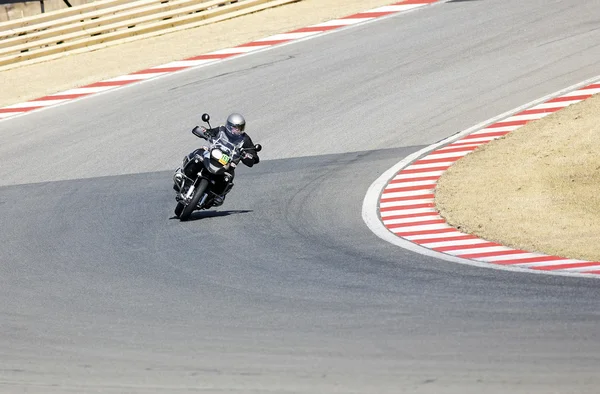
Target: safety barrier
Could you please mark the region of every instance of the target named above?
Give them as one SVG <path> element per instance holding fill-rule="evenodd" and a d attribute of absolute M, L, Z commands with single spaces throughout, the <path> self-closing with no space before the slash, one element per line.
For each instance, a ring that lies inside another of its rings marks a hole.
<path fill-rule="evenodd" d="M 196 27 L 287 4 L 297 2 L 302 0 L 115 0 L 101 0 L 96 2 L 22 19 L 0 23 L 0 71 L 28 64 L 51 60 L 71 54 L 85 52 L 123 43 Z"/>
<path fill-rule="evenodd" d="M 0 6 L 17 4 L 19 3 L 27 5 L 29 3 L 39 3 L 41 13 L 45 13 L 46 6 L 45 2 L 52 4 L 53 0 L 0 0 Z M 14 19 L 14 15 L 11 15 L 9 8 L 4 7 L 4 9 L 0 8 L 0 12 L 3 10 L 5 13 L 5 15 L 0 15 L 0 19 L 6 17 L 8 21 L 9 20 Z M 69 1 L 75 1 L 73 0 L 63 0 L 58 4 L 64 3 L 65 6 L 72 7 Z M 21 11 L 23 14 L 23 10 L 21 7 Z M 74 0 L 79 2 L 80 0 Z M 5 19 L 1 19 L 3 21 Z"/>

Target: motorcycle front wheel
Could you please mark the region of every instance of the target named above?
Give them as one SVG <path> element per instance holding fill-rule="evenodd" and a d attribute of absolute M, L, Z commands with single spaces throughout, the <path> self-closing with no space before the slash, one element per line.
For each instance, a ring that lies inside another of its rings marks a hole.
<path fill-rule="evenodd" d="M 202 196 L 205 192 L 208 186 L 208 180 L 202 179 L 200 183 L 194 192 L 190 202 L 182 211 L 179 217 L 181 221 L 187 221 L 190 217 L 192 213 L 197 207 L 199 201 Z"/>

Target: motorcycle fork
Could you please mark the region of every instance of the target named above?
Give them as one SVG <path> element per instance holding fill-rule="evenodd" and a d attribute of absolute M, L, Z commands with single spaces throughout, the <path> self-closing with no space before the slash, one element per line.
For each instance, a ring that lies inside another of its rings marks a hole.
<path fill-rule="evenodd" d="M 187 192 L 184 197 L 188 202 L 192 196 L 195 189 L 195 183 L 189 187 Z"/>

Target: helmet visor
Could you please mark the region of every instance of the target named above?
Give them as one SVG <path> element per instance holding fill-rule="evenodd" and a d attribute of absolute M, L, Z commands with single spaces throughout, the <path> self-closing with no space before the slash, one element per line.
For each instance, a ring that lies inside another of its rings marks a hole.
<path fill-rule="evenodd" d="M 234 135 L 241 135 L 243 130 L 239 125 L 235 125 L 228 123 L 226 126 L 227 131 L 231 134 Z"/>

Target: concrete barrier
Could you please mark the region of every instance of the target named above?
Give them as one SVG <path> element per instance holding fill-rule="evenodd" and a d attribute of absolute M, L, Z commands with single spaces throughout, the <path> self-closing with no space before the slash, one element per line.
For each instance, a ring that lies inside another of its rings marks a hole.
<path fill-rule="evenodd" d="M 66 55 L 146 38 L 216 22 L 286 4 L 297 2 L 302 0 L 138 0 L 134 1 L 122 0 L 104 0 L 88 4 L 10 22 L 0 23 L 0 71 L 29 64 L 55 59 Z"/>

